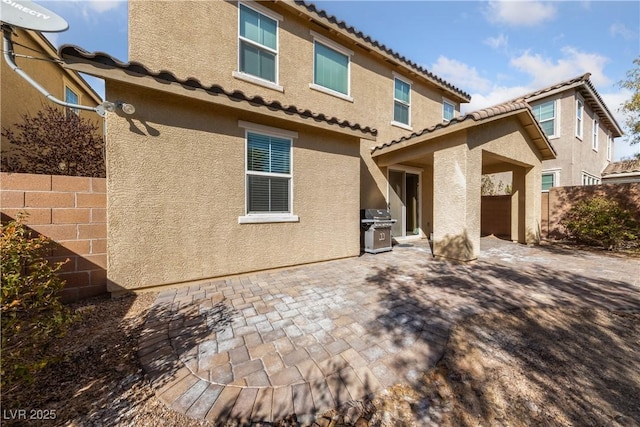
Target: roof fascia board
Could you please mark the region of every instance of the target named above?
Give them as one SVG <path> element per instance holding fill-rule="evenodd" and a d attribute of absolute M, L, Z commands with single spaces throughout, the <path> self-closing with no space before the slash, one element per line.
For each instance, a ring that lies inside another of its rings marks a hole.
<path fill-rule="evenodd" d="M 470 102 L 470 96 L 466 97 L 434 79 L 423 72 L 411 66 L 398 58 L 391 55 L 379 47 L 357 37 L 345 30 L 323 18 L 309 13 L 304 5 L 297 4 L 296 2 L 284 1 L 277 1 L 278 4 L 287 6 L 296 11 L 299 15 L 304 16 L 311 22 L 315 22 L 324 28 L 334 35 L 339 35 L 349 40 L 355 45 L 363 49 L 368 53 L 374 52 L 382 57 L 387 62 L 394 66 L 399 67 L 444 91 L 449 96 L 457 100 L 462 103 Z"/>
<path fill-rule="evenodd" d="M 489 117 L 476 121 L 471 116 L 460 122 L 437 129 L 419 136 L 402 141 L 386 147 L 376 149 L 372 154 L 373 158 L 386 154 L 433 139 L 442 137 L 468 129 L 477 125 L 489 123 L 498 119 L 504 118 L 516 114 L 523 112 L 521 111 L 511 111 L 502 115 Z"/>
<path fill-rule="evenodd" d="M 598 93 L 594 91 L 590 84 L 589 84 L 584 80 L 580 80 L 569 85 L 560 87 L 553 90 L 529 97 L 523 97 L 529 104 L 558 94 L 572 89 L 576 88 L 580 91 L 586 91 L 597 102 L 599 109 L 603 111 L 603 116 L 610 121 L 614 129 L 621 137 L 624 133 L 617 122 L 608 109 L 603 103 Z"/>
<path fill-rule="evenodd" d="M 176 82 L 162 82 L 152 76 L 131 72 L 105 66 L 98 67 L 86 62 L 75 62 L 66 66 L 71 69 L 105 79 L 142 87 L 206 102 L 242 111 L 247 111 L 294 122 L 300 124 L 364 139 L 375 141 L 376 137 L 367 133 L 343 127 L 338 124 L 330 124 L 312 117 L 304 118 L 297 114 L 286 113 L 285 111 L 271 109 L 267 106 L 253 107 L 246 101 L 233 100 L 223 94 L 213 94 L 203 89 L 188 89 Z"/>
<path fill-rule="evenodd" d="M 69 69 L 63 64 L 59 64 L 64 73 L 84 90 L 93 100 L 96 104 L 100 104 L 103 100 L 101 98 L 89 84 L 80 76 L 75 72 Z M 55 48 L 44 35 L 35 31 L 25 29 L 24 31 L 44 50 L 49 57 L 60 61 L 60 59 Z"/>
<path fill-rule="evenodd" d="M 527 108 L 508 112 L 476 121 L 471 117 L 462 122 L 459 122 L 460 126 L 456 125 L 449 127 L 441 128 L 423 135 L 394 144 L 390 146 L 377 149 L 370 155 L 374 158 L 379 157 L 393 153 L 399 150 L 419 144 L 433 139 L 440 138 L 455 133 L 465 131 L 473 127 L 486 124 L 498 120 L 502 120 L 512 116 L 521 117 L 523 114 L 527 116 L 529 120 L 535 123 L 535 119 L 532 114 Z M 526 130 L 527 134 L 532 140 L 543 157 L 543 160 L 556 159 L 555 151 L 543 134 L 540 128 L 537 125 L 536 128 L 540 134 L 540 138 L 535 138 Z M 543 147 L 536 143 L 536 140 L 544 142 Z M 382 161 L 379 166 L 387 166 L 386 162 Z M 544 154 L 548 151 L 549 155 Z"/>

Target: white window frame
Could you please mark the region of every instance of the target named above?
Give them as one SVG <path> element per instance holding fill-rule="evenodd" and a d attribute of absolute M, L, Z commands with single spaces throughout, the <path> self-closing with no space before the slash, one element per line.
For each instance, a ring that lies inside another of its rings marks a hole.
<path fill-rule="evenodd" d="M 599 127 L 599 123 L 597 118 L 594 118 L 592 124 L 593 122 L 592 137 L 592 147 L 593 151 L 597 152 L 598 150 L 598 139 Z"/>
<path fill-rule="evenodd" d="M 444 122 L 448 122 L 452 119 L 445 118 L 445 104 L 447 104 L 453 107 L 454 115 L 452 118 L 455 118 L 455 113 L 457 105 L 456 103 L 448 99 L 443 97 L 442 102 L 442 118 Z"/>
<path fill-rule="evenodd" d="M 294 214 L 294 202 L 293 155 L 294 140 L 298 138 L 298 132 L 268 126 L 239 120 L 237 125 L 245 130 L 244 139 L 245 148 L 244 151 L 245 171 L 244 175 L 245 187 L 245 215 L 238 217 L 238 224 L 293 222 L 299 222 L 299 216 Z M 247 154 L 248 140 L 248 132 L 258 133 L 264 135 L 288 139 L 291 141 L 290 165 L 290 174 L 274 174 L 261 172 L 257 173 L 248 170 Z M 290 180 L 289 193 L 289 199 L 290 213 L 248 213 L 248 175 L 257 175 L 286 177 Z"/>
<path fill-rule="evenodd" d="M 584 171 L 582 171 L 581 176 L 582 184 L 583 186 L 598 185 L 601 183 L 601 179 L 598 177 L 594 175 Z"/>
<path fill-rule="evenodd" d="M 607 161 L 611 161 L 612 159 L 613 143 L 613 139 L 611 135 L 611 133 L 607 133 L 607 150 L 606 155 Z"/>
<path fill-rule="evenodd" d="M 312 53 L 313 52 L 312 64 L 313 68 L 312 73 L 312 82 L 308 85 L 311 89 L 339 98 L 351 102 L 355 101 L 351 95 L 351 65 L 354 52 L 326 37 L 311 30 L 310 33 L 312 37 L 313 45 Z M 346 95 L 340 92 L 338 92 L 315 83 L 315 58 L 315 43 L 319 43 L 330 49 L 336 51 L 341 54 L 347 56 L 348 60 L 347 69 L 347 93 Z"/>
<path fill-rule="evenodd" d="M 238 3 L 238 11 L 237 26 L 238 30 L 237 57 L 237 71 L 232 71 L 232 76 L 237 79 L 245 81 L 284 93 L 284 89 L 279 83 L 279 50 L 280 44 L 279 35 L 280 24 L 283 20 L 283 16 L 265 7 L 260 5 L 253 1 L 244 1 Z M 261 45 L 240 35 L 240 6 L 246 7 L 275 21 L 276 21 L 276 43 L 277 49 L 274 50 L 266 46 Z M 265 50 L 275 55 L 275 77 L 276 81 L 272 82 L 250 74 L 240 71 L 240 49 L 242 41 L 263 50 Z"/>
<path fill-rule="evenodd" d="M 551 102 L 555 103 L 554 104 L 554 129 L 552 135 L 547 135 L 547 139 L 555 139 L 560 137 L 560 115 L 561 117 L 560 110 L 560 104 L 557 99 L 547 101 L 540 102 L 531 106 L 533 107 Z M 542 122 L 539 121 L 540 126 L 542 127 Z M 551 120 L 550 118 L 546 121 Z"/>
<path fill-rule="evenodd" d="M 576 137 L 581 140 L 583 140 L 584 130 L 584 116 L 585 112 L 584 105 L 584 101 L 578 97 L 576 100 Z"/>
<path fill-rule="evenodd" d="M 394 78 L 393 81 L 393 104 L 392 117 L 395 110 L 395 103 L 398 102 L 408 107 L 408 119 L 409 123 L 406 124 L 401 122 L 396 122 L 395 118 L 391 121 L 391 125 L 402 128 L 403 129 L 413 131 L 412 124 L 411 115 L 412 111 L 411 107 L 412 91 L 412 87 L 413 83 L 411 80 L 407 79 L 396 72 L 392 72 Z M 409 85 L 409 103 L 399 100 L 395 98 L 395 80 L 399 80 L 404 83 Z"/>
<path fill-rule="evenodd" d="M 552 187 L 556 187 L 560 186 L 560 173 L 561 169 L 551 169 L 547 170 L 543 170 L 541 174 L 541 187 L 542 185 L 542 175 L 552 175 L 553 177 L 553 183 Z M 550 190 L 540 190 L 543 192 L 547 192 Z"/>

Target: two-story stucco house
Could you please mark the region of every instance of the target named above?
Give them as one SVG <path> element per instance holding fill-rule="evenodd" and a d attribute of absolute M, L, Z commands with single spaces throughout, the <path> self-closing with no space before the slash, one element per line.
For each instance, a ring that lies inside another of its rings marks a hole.
<path fill-rule="evenodd" d="M 38 32 L 19 28 L 15 28 L 13 38 L 17 65 L 56 98 L 69 103 L 96 106 L 102 102 L 101 98 L 77 72 L 63 67 L 57 62 L 58 58 L 56 50 L 44 36 Z M 2 59 L 1 72 L 2 97 L 0 101 L 1 105 L 0 124 L 3 129 L 11 129 L 16 123 L 20 123 L 24 114 L 34 115 L 44 107 L 49 101 L 45 100 L 41 93 L 16 73 Z M 103 119 L 99 116 L 92 112 L 81 110 L 73 110 L 77 114 L 95 123 L 101 135 L 103 131 Z M 3 159 L 11 154 L 12 148 L 8 140 L 3 136 L 1 142 L 1 154 Z"/>
<path fill-rule="evenodd" d="M 73 45 L 59 48 L 68 67 L 106 79 L 106 98 L 134 104 L 135 115 L 107 115 L 108 277 L 111 292 L 196 282 L 223 276 L 360 255 L 361 208 L 389 208 L 397 220 L 393 231 L 397 240 L 432 237 L 434 255 L 464 260 L 476 259 L 480 240 L 481 174 L 511 170 L 513 178 L 511 239 L 522 242 L 535 241 L 539 235 L 542 161 L 555 158 L 555 152 L 526 102 L 514 102 L 459 116 L 460 103 L 469 102 L 469 95 L 394 51 L 306 2 L 276 1 L 151 2 L 134 0 L 129 2 L 129 62 L 123 63 L 105 53 L 89 53 Z"/>
<path fill-rule="evenodd" d="M 623 132 L 590 80 L 590 73 L 583 75 L 525 95 L 521 99 L 530 104 L 536 117 L 557 152 L 557 158 L 543 161 L 542 190 L 546 191 L 553 186 L 576 186 L 600 184 L 603 172 L 613 159 L 614 147 L 614 138 L 622 136 Z"/>

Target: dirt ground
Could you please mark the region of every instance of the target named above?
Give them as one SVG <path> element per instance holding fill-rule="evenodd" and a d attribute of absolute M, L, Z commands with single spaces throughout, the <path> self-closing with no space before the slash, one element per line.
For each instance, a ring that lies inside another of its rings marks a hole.
<path fill-rule="evenodd" d="M 470 317 L 452 327 L 444 358 L 416 384 L 396 386 L 381 392 L 369 402 L 355 402 L 320 418 L 317 424 L 323 426 L 624 426 L 640 426 L 640 312 L 608 312 L 597 310 L 581 310 L 534 309 L 491 313 Z M 151 293 L 114 300 L 99 298 L 72 305 L 84 318 L 52 349 L 62 359 L 44 369 L 32 384 L 24 384 L 13 390 L 2 390 L 2 425 L 91 426 L 198 426 L 211 424 L 191 419 L 168 408 L 155 398 L 145 379 L 137 358 L 137 337 L 143 325 L 146 314 L 156 295 Z M 55 414 L 55 420 L 26 420 L 15 416 L 18 409 L 25 409 L 27 414 Z"/>

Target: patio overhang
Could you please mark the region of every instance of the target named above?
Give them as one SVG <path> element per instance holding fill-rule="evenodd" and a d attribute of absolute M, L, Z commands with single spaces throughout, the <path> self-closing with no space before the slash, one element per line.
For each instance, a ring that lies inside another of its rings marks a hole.
<path fill-rule="evenodd" d="M 371 154 L 379 166 L 387 166 L 404 162 L 417 158 L 421 158 L 433 153 L 442 147 L 449 136 L 467 131 L 482 125 L 493 123 L 498 124 L 510 118 L 515 118 L 519 121 L 527 136 L 539 152 L 542 160 L 556 159 L 556 152 L 533 115 L 527 104 L 523 102 L 506 104 L 470 113 L 436 125 L 395 141 L 377 146 L 373 149 Z"/>

